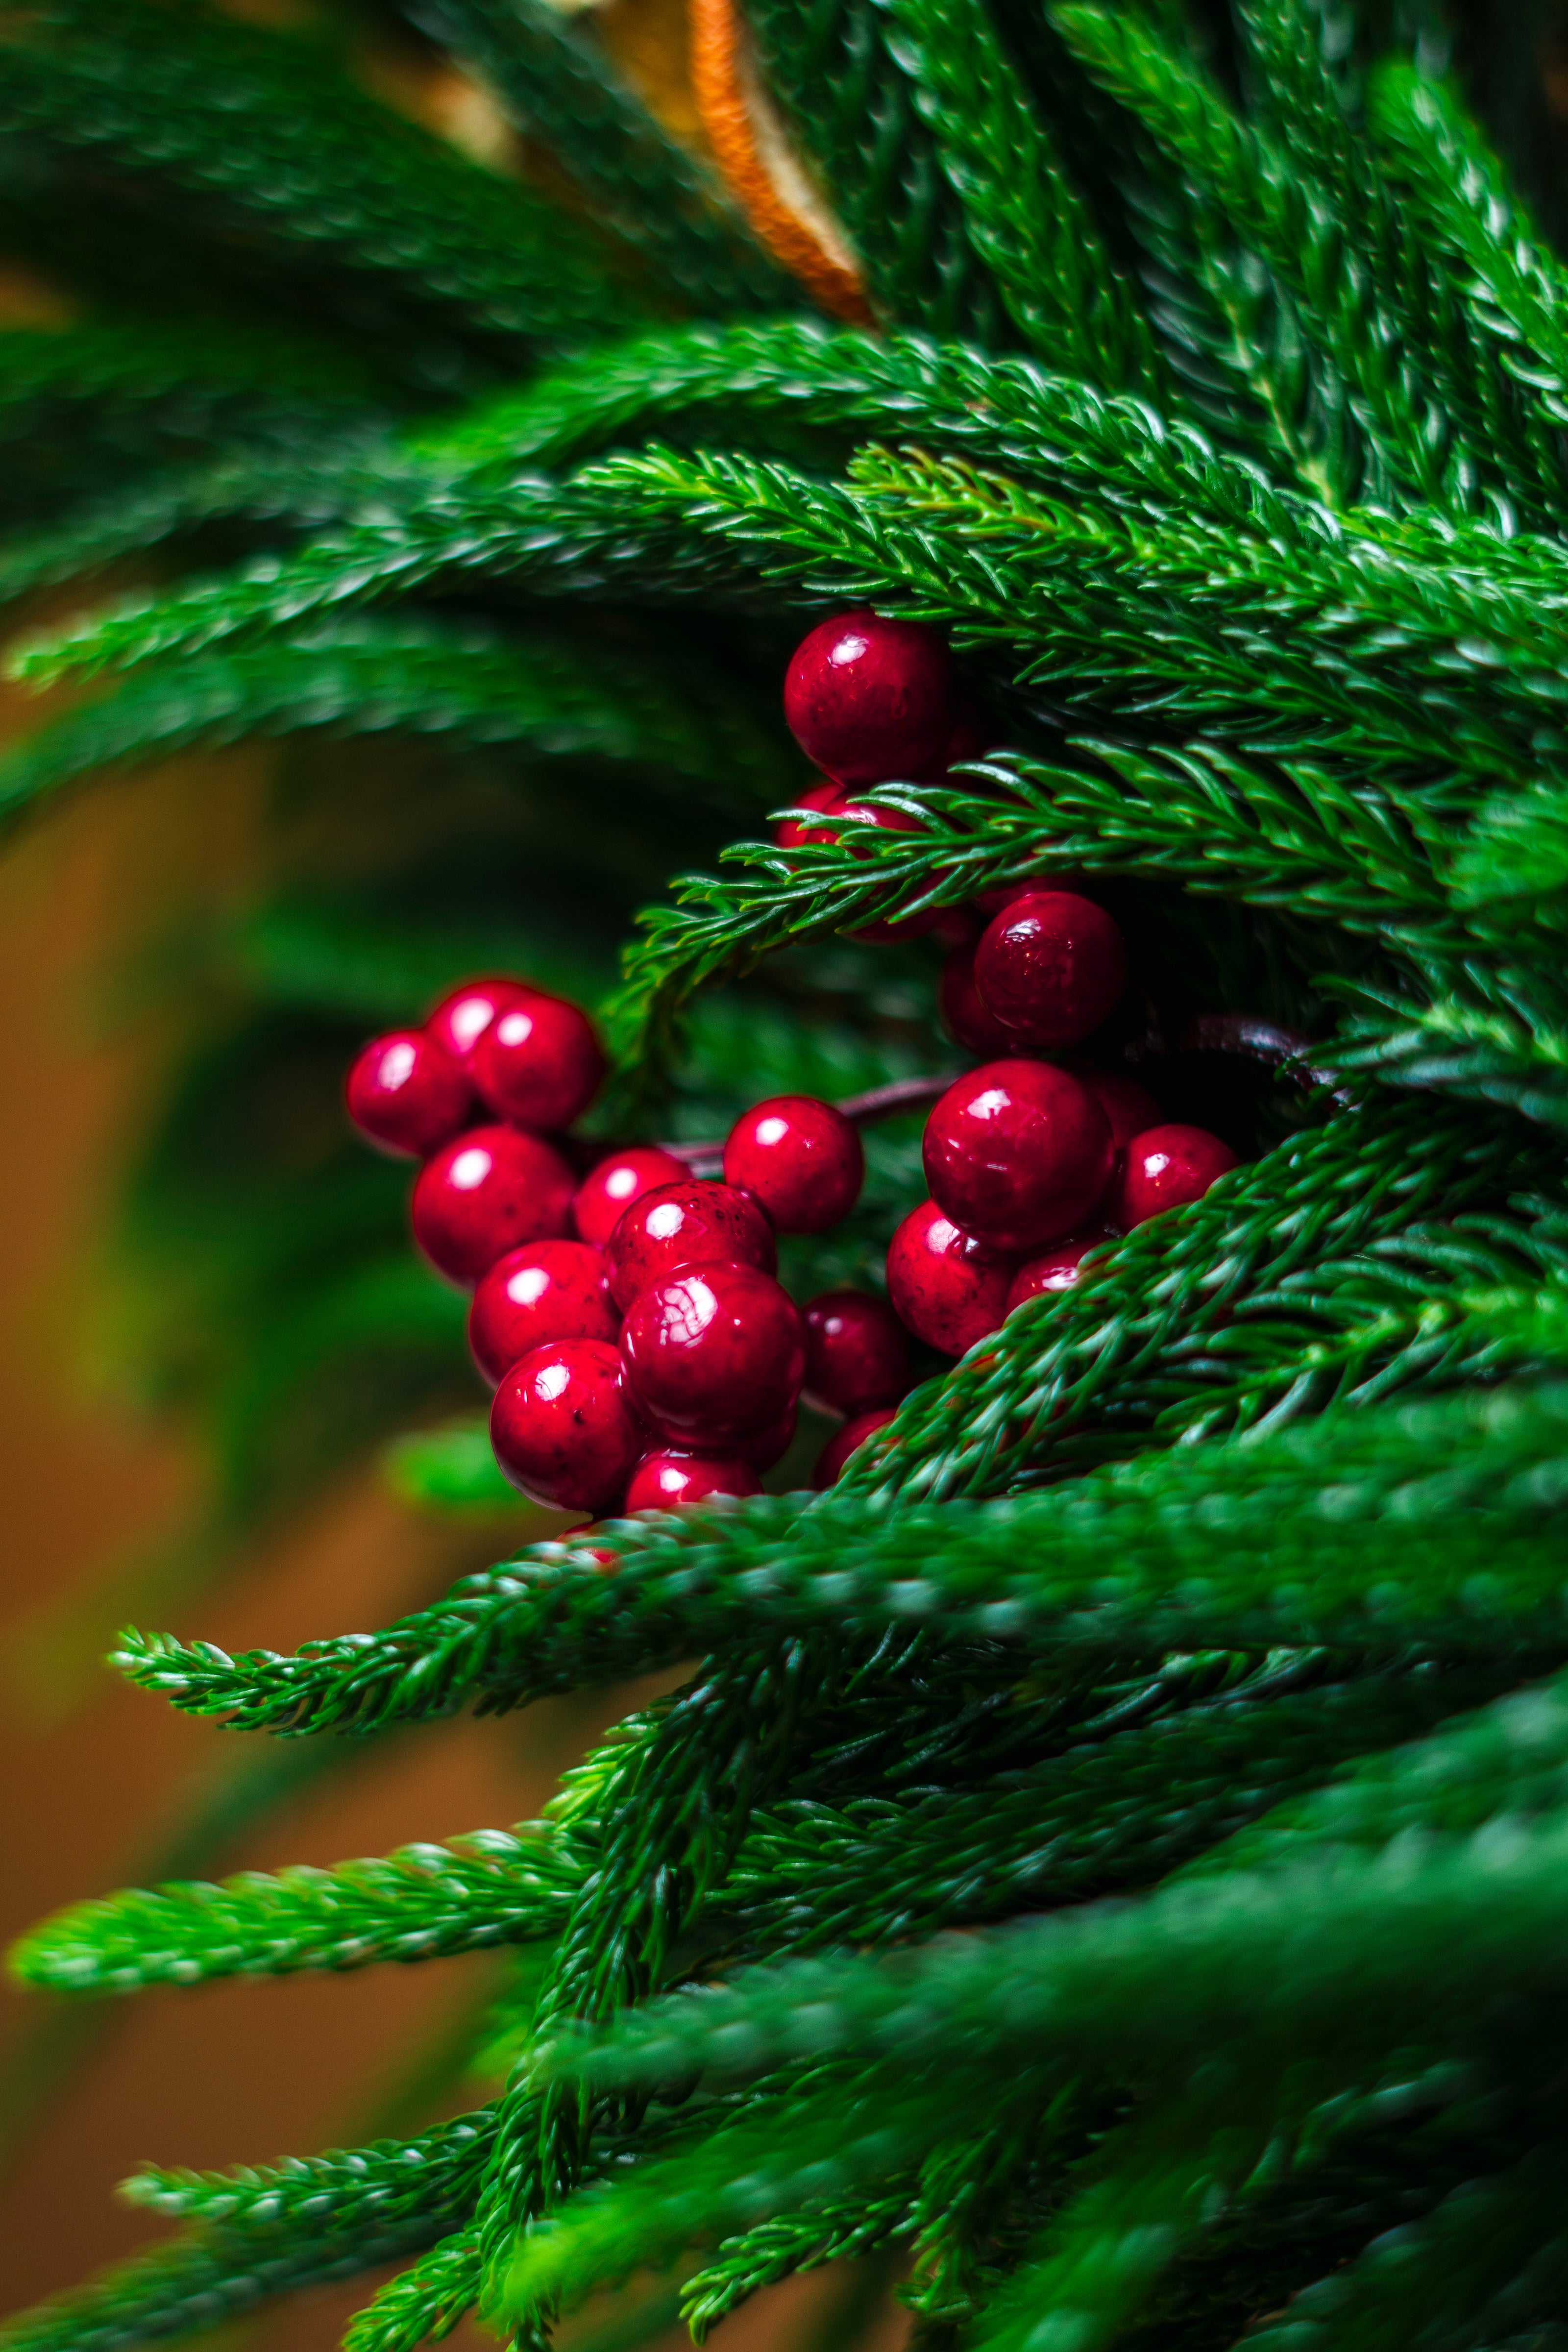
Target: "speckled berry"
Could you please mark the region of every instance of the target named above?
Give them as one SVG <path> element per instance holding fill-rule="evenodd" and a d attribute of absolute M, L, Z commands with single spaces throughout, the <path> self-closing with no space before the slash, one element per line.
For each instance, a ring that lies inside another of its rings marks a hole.
<path fill-rule="evenodd" d="M 1007 1314 L 1029 1298 L 1048 1293 L 1052 1294 L 1073 1288 L 1080 1279 L 1084 1259 L 1090 1251 L 1114 1236 L 1102 1228 L 1062 1240 L 1022 1264 L 1015 1276 L 1005 1300 Z"/>
<path fill-rule="evenodd" d="M 625 1210 L 637 1198 L 658 1186 L 689 1181 L 689 1171 L 682 1160 L 655 1146 L 627 1148 L 601 1160 L 591 1171 L 579 1188 L 573 1203 L 574 1223 L 582 1240 L 596 1247 L 604 1248 Z"/>
<path fill-rule="evenodd" d="M 530 993 L 526 983 L 512 978 L 488 975 L 467 982 L 443 997 L 423 1024 L 426 1033 L 459 1063 L 467 1064 L 499 1008 Z"/>
<path fill-rule="evenodd" d="M 1218 1178 L 1237 1165 L 1237 1155 L 1219 1138 L 1200 1128 L 1173 1122 L 1145 1129 L 1129 1141 L 1111 1206 L 1114 1222 L 1127 1231 L 1152 1217 L 1199 1200 Z"/>
<path fill-rule="evenodd" d="M 624 1509 L 628 1514 L 687 1507 L 716 1496 L 751 1496 L 762 1492 L 759 1477 L 750 1464 L 736 1454 L 718 1456 L 665 1451 L 647 1454 L 637 1465 L 626 1494 Z"/>
<path fill-rule="evenodd" d="M 955 945 L 945 961 L 939 983 L 938 1003 L 942 1023 L 953 1041 L 971 1052 L 991 1059 L 1016 1053 L 1016 1041 L 989 1012 L 980 997 L 973 980 L 974 941 Z"/>
<path fill-rule="evenodd" d="M 837 1484 L 851 1457 L 867 1439 L 894 1418 L 896 1408 L 888 1406 L 865 1412 L 848 1421 L 827 1443 L 818 1458 L 813 1475 L 813 1486 L 820 1491 Z"/>
<path fill-rule="evenodd" d="M 647 1447 L 647 1433 L 626 1395 L 617 1349 L 603 1340 L 573 1338 L 537 1348 L 510 1369 L 498 1389 L 491 1407 L 491 1443 L 502 1473 L 534 1502 L 601 1515 L 618 1505 L 635 1465 Z"/>
<path fill-rule="evenodd" d="M 560 1339 L 581 1338 L 616 1342 L 621 1318 L 610 1297 L 601 1254 L 580 1242 L 554 1239 L 531 1243 L 511 1251 L 491 1266 L 477 1286 L 468 1318 L 468 1340 L 477 1367 L 493 1387 L 511 1366 L 537 1347 Z"/>
<path fill-rule="evenodd" d="M 752 1196 L 777 1231 L 797 1234 L 823 1233 L 839 1222 L 856 1203 L 864 1180 L 864 1153 L 859 1134 L 852 1123 L 832 1105 L 810 1096 L 792 1095 L 765 1098 L 741 1116 L 726 1141 L 723 1162 L 725 1183 Z"/>
<path fill-rule="evenodd" d="M 398 1031 L 374 1039 L 353 1063 L 346 1085 L 347 1107 L 356 1128 L 381 1150 L 401 1156 L 425 1157 L 461 1129 L 473 1109 L 473 1091 L 468 1074 L 432 1037 L 421 1031 Z"/>
<path fill-rule="evenodd" d="M 414 1187 L 411 1213 L 415 1240 L 438 1271 L 458 1284 L 473 1285 L 507 1252 L 528 1242 L 566 1235 L 575 1178 L 561 1155 L 541 1139 L 507 1126 L 491 1125 L 471 1129 L 449 1143 L 425 1165 Z"/>
<path fill-rule="evenodd" d="M 954 1224 L 932 1201 L 913 1210 L 896 1229 L 888 1251 L 887 1276 L 889 1298 L 899 1318 L 914 1335 L 942 1353 L 957 1357 L 1000 1325 L 1005 1317 L 1006 1295 L 1017 1263 L 1016 1256 L 995 1250 Z"/>
<path fill-rule="evenodd" d="M 956 1081 L 932 1108 L 924 1134 L 923 1160 L 933 1200 L 959 1228 L 994 1248 L 1020 1256 L 1075 1231 L 1100 1201 L 1111 1177 L 1114 1155 L 1106 1116 L 1077 1078 L 1047 1063 L 1013 1059 L 986 1064 Z"/>
<path fill-rule="evenodd" d="M 849 787 L 930 774 L 942 763 L 957 717 L 950 654 L 941 634 L 921 625 L 881 618 L 866 607 L 836 615 L 811 631 L 797 648 L 788 667 L 784 693 L 785 720 L 812 763 Z"/>
<path fill-rule="evenodd" d="M 622 1361 L 637 1403 L 658 1427 L 678 1440 L 713 1450 L 750 1433 L 760 1433 L 789 1410 L 798 1395 L 804 1372 L 805 1334 L 798 1311 L 777 1282 L 754 1267 L 731 1264 L 694 1265 L 645 1287 L 628 1310 L 621 1337 Z"/>
<path fill-rule="evenodd" d="M 907 1391 L 911 1377 L 908 1331 L 889 1306 L 872 1294 L 843 1287 L 823 1293 L 810 1300 L 802 1311 L 806 1331 L 805 1392 L 809 1402 L 850 1417 L 896 1402 Z"/>
<path fill-rule="evenodd" d="M 771 1275 L 776 1265 L 776 1248 L 768 1221 L 752 1201 L 728 1185 L 689 1177 L 655 1187 L 635 1199 L 618 1220 L 605 1245 L 605 1261 L 612 1294 L 624 1312 L 647 1285 L 689 1265 L 729 1264 L 745 1265 Z"/>
<path fill-rule="evenodd" d="M 1048 1052 L 1067 1049 L 1087 1036 L 1114 1012 L 1127 983 L 1126 947 L 1120 929 L 1100 906 L 1072 892 L 1042 890 L 1025 895 L 993 917 L 975 950 L 974 979 L 982 1002 L 1020 1045 Z"/>
<path fill-rule="evenodd" d="M 589 1105 L 603 1078 L 606 1064 L 592 1023 L 579 1007 L 558 996 L 531 991 L 499 1010 L 475 1046 L 470 1066 L 477 1088 L 494 1112 L 518 1125 L 540 1130 L 565 1129 Z"/>

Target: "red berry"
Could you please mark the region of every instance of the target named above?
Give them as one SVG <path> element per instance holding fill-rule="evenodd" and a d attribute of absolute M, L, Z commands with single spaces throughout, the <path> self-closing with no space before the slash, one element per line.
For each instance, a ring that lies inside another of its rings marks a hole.
<path fill-rule="evenodd" d="M 510 978 L 485 977 L 465 982 L 443 998 L 428 1016 L 424 1028 L 457 1061 L 467 1063 L 479 1039 L 490 1024 L 498 1009 L 530 992 L 524 983 Z"/>
<path fill-rule="evenodd" d="M 954 1224 L 932 1201 L 914 1209 L 896 1229 L 888 1251 L 887 1274 L 889 1298 L 900 1320 L 920 1339 L 944 1353 L 957 1357 L 1002 1324 L 1016 1257 L 994 1249 Z"/>
<path fill-rule="evenodd" d="M 954 1041 L 970 1051 L 991 1058 L 1016 1052 L 1016 1042 L 985 1007 L 974 984 L 974 945 L 973 941 L 954 947 L 944 963 L 939 985 L 939 1010 L 942 1024 Z"/>
<path fill-rule="evenodd" d="M 805 1335 L 798 1311 L 778 1283 L 754 1267 L 731 1264 L 691 1265 L 643 1289 L 628 1311 L 621 1337 L 621 1354 L 630 1385 L 640 1406 L 658 1426 L 677 1438 L 713 1444 L 765 1430 L 795 1404 L 804 1373 Z"/>
<path fill-rule="evenodd" d="M 887 1425 L 894 1417 L 896 1409 L 892 1405 L 865 1412 L 849 1421 L 827 1443 L 818 1459 L 813 1477 L 813 1486 L 821 1491 L 835 1485 L 842 1475 L 851 1456 L 875 1431 Z"/>
<path fill-rule="evenodd" d="M 833 1106 L 807 1095 L 770 1097 L 749 1109 L 735 1124 L 725 1145 L 723 1163 L 725 1182 L 755 1199 L 777 1231 L 802 1234 L 822 1233 L 839 1222 L 853 1207 L 864 1181 L 864 1154 L 859 1134 L 851 1122 Z"/>
<path fill-rule="evenodd" d="M 625 1391 L 617 1349 L 604 1340 L 571 1338 L 536 1348 L 508 1370 L 493 1400 L 490 1425 L 492 1447 L 504 1475 L 533 1501 L 559 1507 L 601 1514 L 616 1507 L 647 1439 Z"/>
<path fill-rule="evenodd" d="M 647 1454 L 637 1466 L 623 1507 L 627 1515 L 647 1510 L 668 1510 L 698 1503 L 714 1496 L 751 1496 L 762 1492 L 761 1484 L 750 1463 L 737 1455 L 713 1456 L 667 1451 Z"/>
<path fill-rule="evenodd" d="M 1089 1252 L 1113 1236 L 1105 1228 L 1059 1241 L 1045 1252 L 1026 1261 L 1016 1273 L 1006 1295 L 1005 1311 L 1009 1314 L 1027 1298 L 1047 1293 L 1055 1293 L 1074 1287 L 1080 1277 L 1081 1263 Z"/>
<path fill-rule="evenodd" d="M 837 838 L 834 829 L 804 824 L 798 818 L 785 817 L 777 824 L 773 836 L 776 846 L 786 849 L 831 841 Z M 826 811 L 839 798 L 842 787 L 831 778 L 824 778 L 795 795 L 793 805 L 803 810 Z"/>
<path fill-rule="evenodd" d="M 805 1391 L 812 1402 L 852 1417 L 897 1402 L 910 1386 L 910 1351 L 906 1329 L 886 1302 L 870 1294 L 845 1287 L 826 1292 L 808 1302 L 803 1310 L 806 1334 Z"/>
<path fill-rule="evenodd" d="M 636 1147 L 615 1153 L 598 1162 L 581 1184 L 573 1202 L 573 1216 L 578 1233 L 584 1241 L 602 1249 L 628 1204 L 654 1187 L 688 1180 L 689 1172 L 683 1161 L 656 1147 Z"/>
<path fill-rule="evenodd" d="M 579 1242 L 544 1239 L 510 1251 L 486 1273 L 476 1290 L 468 1319 L 468 1344 L 480 1372 L 494 1387 L 511 1365 L 536 1348 L 559 1339 L 581 1338 L 615 1342 L 621 1319 L 610 1297 L 600 1254 Z"/>
<path fill-rule="evenodd" d="M 635 1198 L 617 1222 L 605 1246 L 605 1262 L 612 1295 L 624 1312 L 649 1284 L 693 1265 L 744 1265 L 772 1274 L 776 1265 L 776 1249 L 769 1223 L 753 1202 L 727 1184 L 687 1177 L 679 1182 L 660 1184 Z"/>
<path fill-rule="evenodd" d="M 382 1149 L 395 1154 L 423 1157 L 460 1129 L 473 1105 L 473 1091 L 467 1074 L 441 1045 L 422 1031 L 397 1031 L 374 1040 L 357 1058 L 347 1079 L 346 1097 L 350 1115 L 358 1129 Z"/>
<path fill-rule="evenodd" d="M 1121 1152 L 1136 1134 L 1161 1122 L 1161 1108 L 1145 1088 L 1121 1073 L 1085 1070 L 1073 1073 L 1100 1107 L 1110 1125 L 1113 1145 Z"/>
<path fill-rule="evenodd" d="M 458 1137 L 428 1161 L 415 1182 L 411 1223 L 416 1243 L 438 1271 L 459 1284 L 472 1285 L 509 1251 L 529 1242 L 564 1235 L 568 1231 L 574 1177 L 561 1155 L 541 1139 L 504 1125 L 477 1127 Z"/>
<path fill-rule="evenodd" d="M 759 1473 L 770 1469 L 784 1457 L 795 1437 L 797 1424 L 797 1411 L 793 1402 L 787 1411 L 758 1434 L 742 1437 L 734 1441 L 734 1451 Z"/>
<path fill-rule="evenodd" d="M 1016 1255 L 1033 1252 L 1074 1231 L 1100 1199 L 1111 1177 L 1114 1157 L 1107 1118 L 1077 1077 L 1046 1062 L 1005 1060 L 987 1064 L 956 1081 L 933 1107 L 926 1126 L 922 1157 L 933 1199 L 956 1225 L 993 1247 Z"/>
<path fill-rule="evenodd" d="M 1219 1138 L 1199 1128 L 1173 1122 L 1150 1128 L 1133 1137 L 1128 1145 L 1113 1205 L 1115 1219 L 1126 1231 L 1164 1212 L 1199 1200 L 1220 1176 L 1238 1165 L 1237 1156 Z"/>
<path fill-rule="evenodd" d="M 605 1062 L 592 1023 L 579 1007 L 560 997 L 531 991 L 500 1008 L 474 1047 L 471 1065 L 476 1086 L 494 1112 L 518 1124 L 538 1129 L 564 1129 L 588 1107 L 604 1076 Z"/>
<path fill-rule="evenodd" d="M 974 981 L 986 1007 L 1019 1044 L 1047 1051 L 1070 1047 L 1100 1025 L 1116 1008 L 1127 983 L 1127 957 L 1121 932 L 1111 918 L 1091 901 L 1068 892 L 1042 890 L 1024 895 L 992 919 L 975 950 Z"/>
<path fill-rule="evenodd" d="M 927 775 L 942 763 L 955 719 L 951 658 L 940 633 L 921 625 L 882 618 L 865 607 L 836 615 L 809 632 L 789 663 L 783 694 L 786 722 L 812 762 L 847 786 Z"/>

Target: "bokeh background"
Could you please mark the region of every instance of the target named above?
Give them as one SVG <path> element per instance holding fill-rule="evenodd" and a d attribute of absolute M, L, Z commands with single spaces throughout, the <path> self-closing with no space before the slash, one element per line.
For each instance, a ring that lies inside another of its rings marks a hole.
<path fill-rule="evenodd" d="M 243 1526 L 226 1511 L 203 1384 L 226 1335 L 207 1333 L 187 1378 L 146 1379 L 138 1335 L 181 1312 L 179 1232 L 126 1276 L 127 1201 L 195 1051 L 239 1016 L 249 957 L 276 952 L 278 894 L 314 863 L 377 865 L 364 844 L 409 845 L 420 771 L 413 752 L 262 750 L 183 761 L 72 797 L 37 821 L 0 856 L 0 1441 L 7 1531 L 0 1602 L 0 1927 L 7 1937 L 57 1905 L 132 1880 L 333 1861 L 537 1814 L 566 1766 L 647 1687 L 592 1693 L 505 1721 L 465 1721 L 353 1747 L 241 1740 L 126 1691 L 100 1663 L 114 1626 L 132 1618 L 234 1646 L 277 1646 L 387 1620 L 548 1523 L 521 1510 L 436 1517 L 410 1504 L 374 1453 L 348 1445 L 322 1475 L 300 1467 Z M 447 2081 L 485 1991 L 487 1964 L 469 1958 L 354 1975 L 226 1985 L 69 2009 L 0 1991 L 0 2309 L 25 2304 L 159 2234 L 155 2221 L 114 2201 L 113 2184 L 146 2158 L 204 2167 L 248 2163 L 405 2129 L 468 2103 Z M 1498 0 L 1462 13 L 1460 47 L 1474 89 L 1561 240 L 1568 225 L 1568 16 L 1555 0 Z M 365 81 L 499 171 L 530 168 L 480 89 L 377 29 L 363 48 Z M 687 77 L 684 0 L 607 0 L 599 21 L 623 67 L 674 131 L 701 143 Z M 849 2319 L 844 2281 L 827 2274 L 792 2282 L 726 2325 L 729 2345 L 830 2347 Z M 366 2290 L 356 2281 L 227 2329 L 226 2338 L 309 2352 L 329 2346 Z M 0 255 L 0 324 L 48 333 L 69 315 L 58 293 Z M 269 1097 L 262 1086 L 257 1115 L 309 1164 L 331 1090 Z M 302 816 L 297 762 L 342 757 L 330 824 Z M 454 1349 L 451 1394 L 421 1398 L 432 1419 L 478 1401 Z M 268 23 L 297 20 L 304 0 L 236 0 L 234 13 Z M 0 689 L 0 736 L 36 723 L 38 703 Z M 877 2352 L 894 2352 L 902 2321 L 889 2302 Z M 13 614 L 7 634 L 69 607 Z M 602 2312 L 575 2326 L 607 2346 Z M 627 888 L 647 879 L 628 849 Z"/>

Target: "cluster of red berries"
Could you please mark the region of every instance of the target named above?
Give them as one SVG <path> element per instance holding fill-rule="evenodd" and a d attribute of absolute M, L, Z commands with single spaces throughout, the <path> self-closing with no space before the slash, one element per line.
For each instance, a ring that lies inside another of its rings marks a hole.
<path fill-rule="evenodd" d="M 949 917 L 952 944 L 941 987 L 945 1023 L 957 1040 L 989 1059 L 941 1094 L 924 1130 L 929 1199 L 900 1223 L 887 1254 L 888 1305 L 868 1292 L 832 1290 L 798 1309 L 776 1279 L 775 1234 L 824 1234 L 853 1208 L 865 1175 L 860 1134 L 840 1109 L 808 1096 L 774 1097 L 743 1114 L 722 1146 L 723 1181 L 698 1179 L 681 1156 L 656 1146 L 589 1153 L 565 1132 L 592 1102 L 606 1066 L 592 1022 L 578 1005 L 513 979 L 475 980 L 445 997 L 422 1026 L 374 1040 L 349 1075 L 348 1107 L 361 1130 L 383 1149 L 423 1160 L 411 1201 L 414 1237 L 439 1273 L 473 1290 L 468 1338 L 478 1368 L 494 1389 L 491 1441 L 505 1475 L 534 1500 L 597 1516 L 751 1494 L 791 1444 L 800 1399 L 844 1418 L 815 1475 L 831 1485 L 857 1447 L 890 1416 L 913 1379 L 910 1334 L 950 1357 L 963 1353 L 1027 1297 L 1071 1286 L 1093 1244 L 1200 1195 L 1235 1160 L 1224 1142 L 1198 1128 L 1163 1124 L 1154 1101 L 1127 1076 L 1043 1057 L 1072 1053 L 1114 1013 L 1128 981 L 1125 942 L 1112 918 L 1077 890 L 1021 886 Z M 958 697 L 945 645 L 930 630 L 856 611 L 814 629 L 790 663 L 784 709 L 799 741 L 828 775 L 812 807 L 887 822 L 851 800 L 868 783 L 929 777 L 980 749 L 981 723 Z M 907 921 L 859 936 L 907 936 Z"/>
<path fill-rule="evenodd" d="M 737 1122 L 723 1149 L 724 1181 L 699 1180 L 676 1154 L 652 1146 L 609 1152 L 578 1176 L 562 1128 L 588 1106 L 605 1068 L 594 1026 L 579 1007 L 514 980 L 479 980 L 443 998 L 421 1030 L 395 1032 L 369 1045 L 350 1074 L 347 1093 L 355 1124 L 383 1149 L 424 1158 L 411 1202 L 414 1236 L 438 1272 L 474 1289 L 468 1333 L 475 1362 L 494 1389 L 491 1437 L 502 1470 L 534 1500 L 601 1515 L 752 1493 L 792 1441 L 800 1395 L 848 1420 L 894 1403 L 910 1383 L 909 1337 L 881 1300 L 855 1291 L 826 1293 L 800 1311 L 776 1280 L 775 1233 L 823 1233 L 855 1204 L 865 1163 L 858 1129 L 829 1103 L 786 1096 L 758 1104 Z"/>

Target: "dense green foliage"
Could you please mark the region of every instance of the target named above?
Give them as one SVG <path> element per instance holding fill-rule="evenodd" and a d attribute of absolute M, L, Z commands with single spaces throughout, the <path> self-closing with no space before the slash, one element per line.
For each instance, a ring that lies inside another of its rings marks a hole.
<path fill-rule="evenodd" d="M 876 329 L 821 318 L 611 65 L 591 21 L 531 0 L 346 5 L 279 32 L 186 0 L 40 0 L 0 32 L 0 246 L 69 295 L 73 324 L 0 334 L 0 594 L 119 569 L 96 610 L 46 633 L 17 602 L 14 671 L 74 692 L 0 762 L 0 805 L 15 823 L 87 772 L 256 737 L 287 739 L 278 896 L 176 960 L 214 1009 L 125 1203 L 125 1346 L 157 1392 L 205 1416 L 220 1465 L 207 1558 L 369 1447 L 427 1508 L 496 1504 L 454 1297 L 413 1263 L 397 1175 L 343 1135 L 335 1088 L 355 1040 L 470 969 L 510 964 L 602 1003 L 618 1057 L 599 1131 L 704 1136 L 763 1091 L 843 1093 L 957 1066 L 934 1021 L 934 953 L 855 943 L 869 911 L 952 904 L 1042 867 L 1087 872 L 1131 934 L 1152 1067 L 1174 1110 L 1224 1124 L 1246 1159 L 1199 1203 L 1143 1226 L 914 1394 L 831 1494 L 805 1493 L 800 1451 L 757 1501 L 538 1543 L 393 1624 L 280 1656 L 127 1632 L 115 1661 L 142 1688 L 250 1733 L 373 1736 L 659 1670 L 687 1677 L 596 1749 L 541 1821 L 340 1866 L 206 1881 L 195 1828 L 163 1885 L 78 1904 L 22 1940 L 20 1977 L 63 1997 L 507 1948 L 480 2057 L 488 2104 L 412 2137 L 225 2176 L 149 2170 L 128 2193 L 186 2226 L 169 2244 L 0 2332 L 17 2352 L 106 2352 L 204 2326 L 283 2290 L 412 2257 L 353 2324 L 353 2352 L 411 2352 L 474 2309 L 536 2348 L 562 2308 L 654 2265 L 679 2282 L 635 2304 L 622 2347 L 685 2314 L 695 2336 L 792 2271 L 861 2261 L 837 2317 L 846 2345 L 893 2275 L 930 2350 L 1396 2352 L 1554 2343 L 1568 2305 L 1563 2246 L 1568 1480 L 1568 275 L 1474 117 L 1436 11 L 1303 1 L 748 0 L 749 27 L 784 120 L 861 258 Z M 884 788 L 924 824 L 781 854 L 760 836 L 809 780 L 778 718 L 782 663 L 813 615 L 850 597 L 944 626 L 994 718 L 998 748 L 944 782 Z M 361 67 L 376 42 L 479 73 L 520 138 L 515 171 L 482 166 L 372 96 Z M 888 1231 L 921 1192 L 916 1121 L 873 1129 L 866 1199 L 841 1232 L 784 1248 L 792 1287 L 878 1278 Z M 1220 1051 L 1222 1012 L 1288 1033 L 1272 1062 Z"/>

